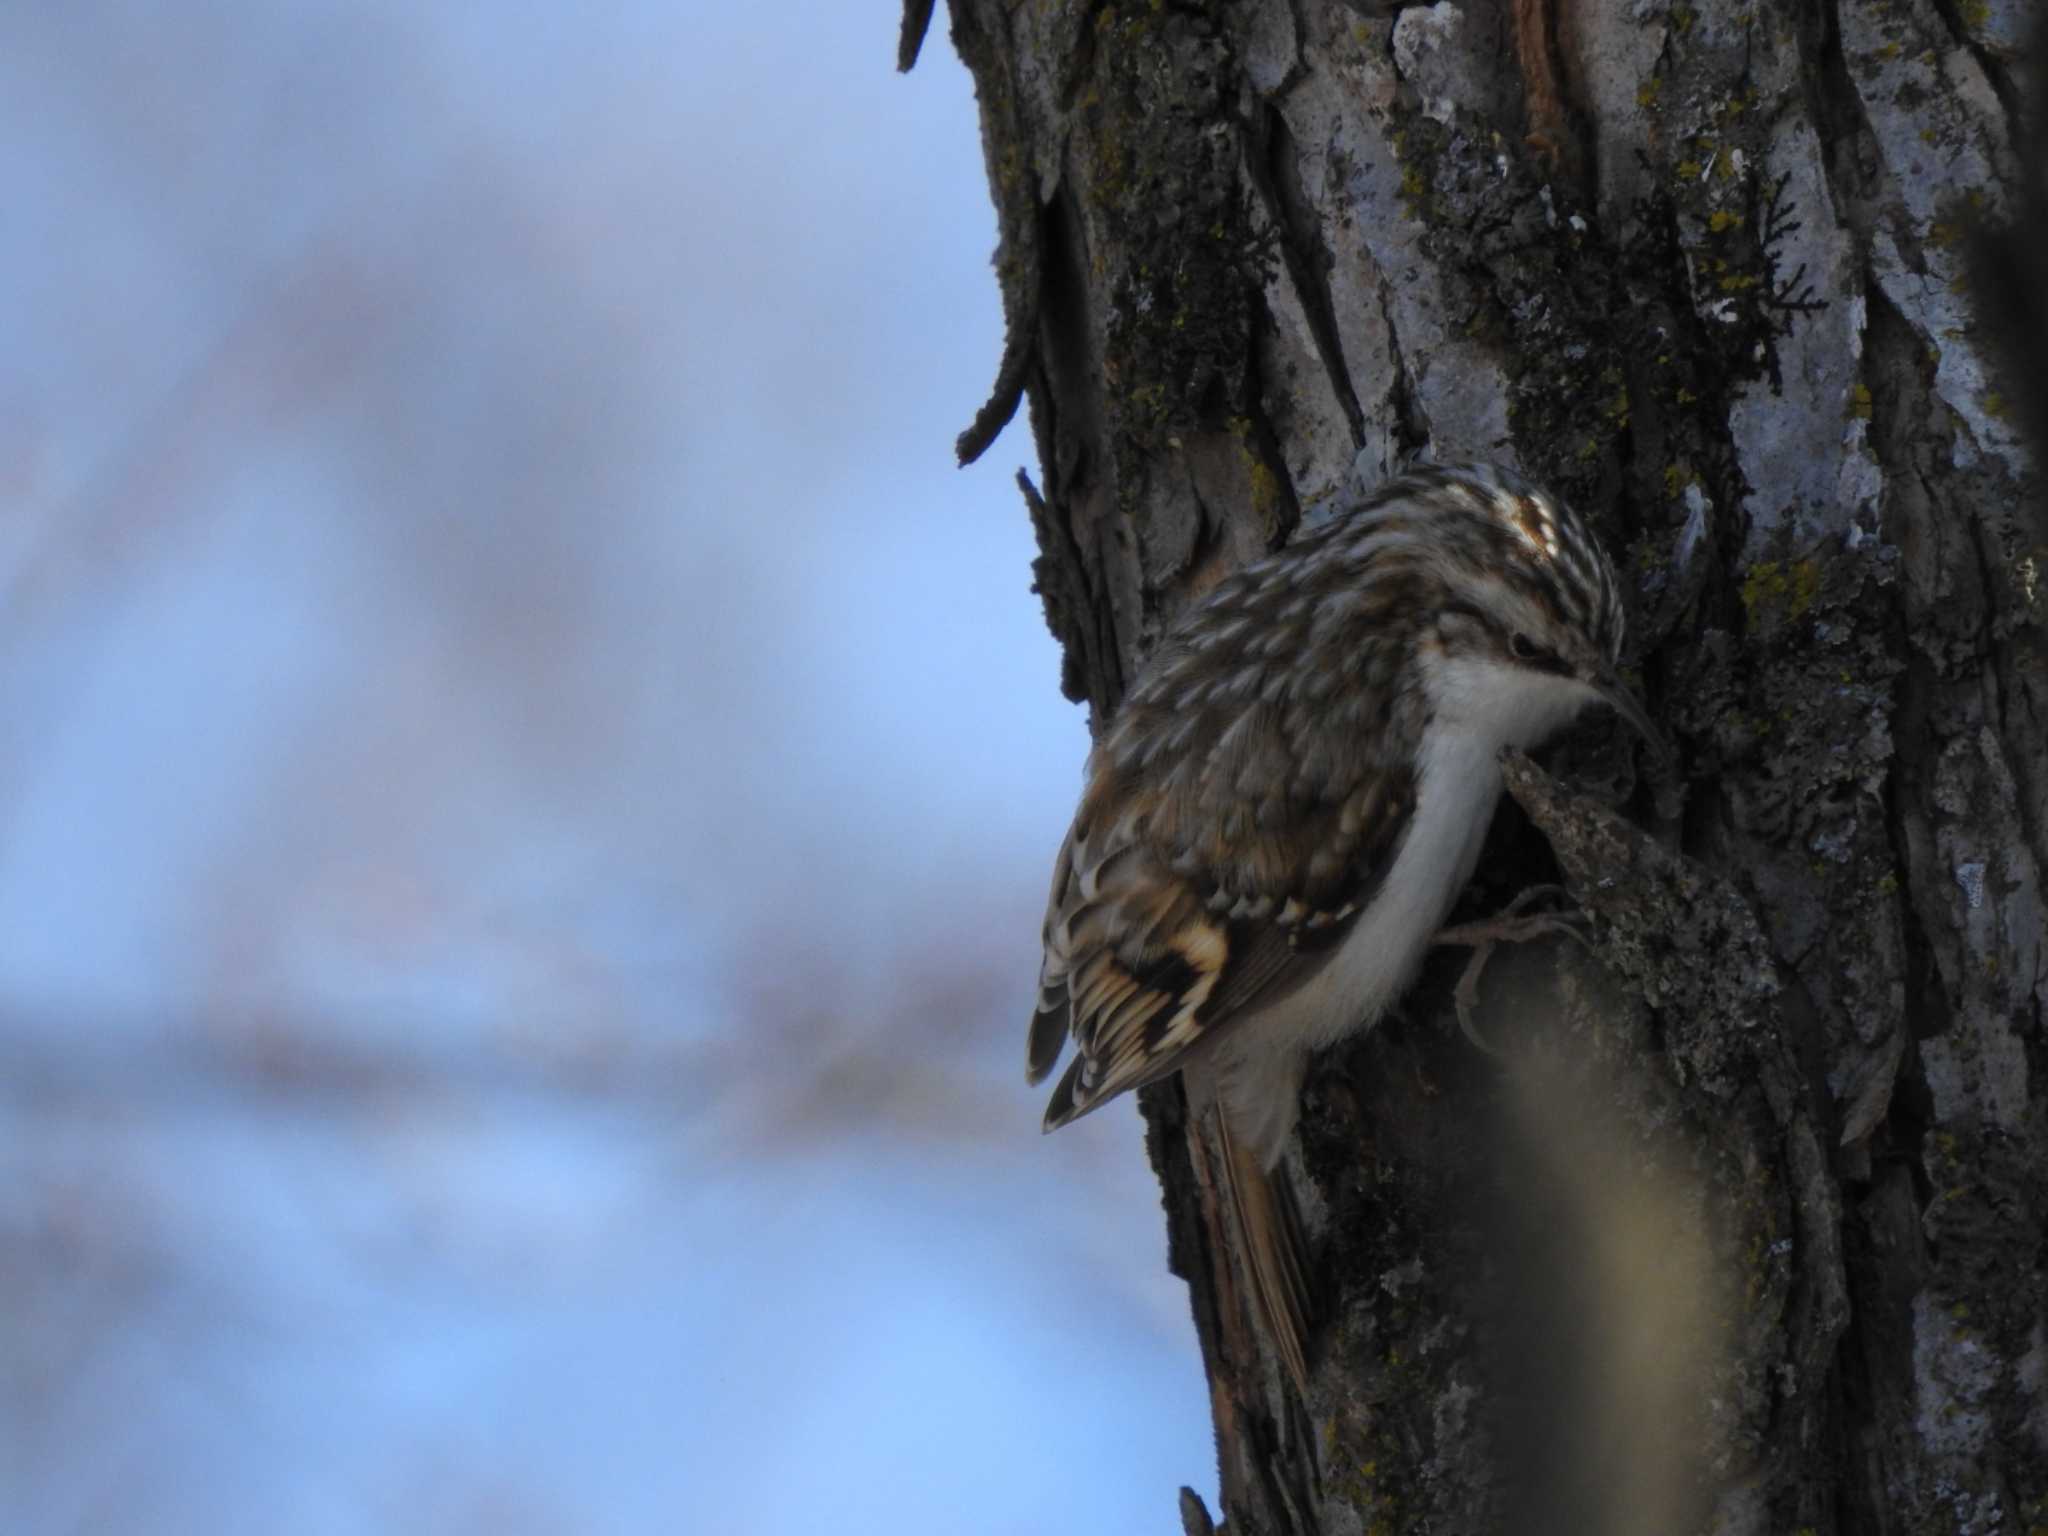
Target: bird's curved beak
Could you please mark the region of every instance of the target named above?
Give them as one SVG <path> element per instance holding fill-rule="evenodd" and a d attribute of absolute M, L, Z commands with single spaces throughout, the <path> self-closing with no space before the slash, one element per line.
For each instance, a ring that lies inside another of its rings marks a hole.
<path fill-rule="evenodd" d="M 1670 762 L 1672 755 L 1669 744 L 1651 719 L 1634 692 L 1612 668 L 1603 667 L 1585 681 L 1607 704 L 1640 735 L 1655 757 L 1661 762 Z"/>

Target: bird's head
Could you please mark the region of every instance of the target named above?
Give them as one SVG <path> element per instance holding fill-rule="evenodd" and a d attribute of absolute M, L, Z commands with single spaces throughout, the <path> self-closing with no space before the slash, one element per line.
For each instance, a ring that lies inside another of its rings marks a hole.
<path fill-rule="evenodd" d="M 1432 564 L 1443 591 L 1435 624 L 1432 690 L 1438 710 L 1471 726 L 1495 731 L 1504 745 L 1534 746 L 1596 702 L 1610 705 L 1662 756 L 1666 749 L 1659 733 L 1617 669 L 1626 625 L 1614 567 L 1591 530 L 1566 504 L 1509 471 L 1490 465 L 1459 465 L 1423 471 L 1441 481 L 1434 502 L 1441 512 Z"/>

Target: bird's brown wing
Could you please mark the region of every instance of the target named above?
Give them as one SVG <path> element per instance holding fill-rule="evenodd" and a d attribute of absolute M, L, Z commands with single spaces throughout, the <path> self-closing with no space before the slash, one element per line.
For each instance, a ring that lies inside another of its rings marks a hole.
<path fill-rule="evenodd" d="M 1391 867 L 1412 814 L 1416 788 L 1409 762 L 1354 760 L 1342 785 L 1317 780 L 1306 793 L 1245 794 L 1243 765 L 1226 755 L 1211 760 L 1212 782 L 1190 775 L 1187 804 L 1130 786 L 1112 753 L 1099 753 L 1093 783 L 1057 860 L 1046 920 L 1038 1005 L 1029 1033 L 1028 1064 L 1032 1082 L 1046 1076 L 1071 1037 L 1078 1054 L 1051 1097 L 1044 1124 L 1051 1130 L 1118 1094 L 1176 1070 L 1192 1047 L 1215 1038 L 1258 1003 L 1275 1001 L 1310 979 L 1340 941 Z"/>
<path fill-rule="evenodd" d="M 1415 766 L 1427 706 L 1413 687 L 1415 647 L 1433 609 L 1399 495 L 1388 493 L 1367 522 L 1330 522 L 1227 578 L 1189 610 L 1162 641 L 1095 750 L 1080 808 L 1056 863 L 1046 920 L 1038 1007 L 1028 1037 L 1032 1081 L 1051 1071 L 1070 1036 L 1079 1052 L 1047 1108 L 1048 1129 L 1178 1067 L 1189 1049 L 1310 977 L 1387 875 L 1416 804 Z"/>

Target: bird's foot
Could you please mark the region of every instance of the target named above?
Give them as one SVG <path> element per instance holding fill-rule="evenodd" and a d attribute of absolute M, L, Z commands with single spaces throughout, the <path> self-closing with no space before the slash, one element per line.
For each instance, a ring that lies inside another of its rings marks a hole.
<path fill-rule="evenodd" d="M 1524 889 L 1494 917 L 1441 929 L 1432 941 L 1436 945 L 1453 945 L 1481 950 L 1500 943 L 1519 943 L 1561 932 L 1586 943 L 1584 915 L 1576 910 L 1530 911 L 1525 910 L 1539 900 L 1569 900 L 1564 887 L 1548 883 Z"/>
<path fill-rule="evenodd" d="M 1496 946 L 1503 943 L 1520 943 L 1554 935 L 1565 935 L 1584 945 L 1589 943 L 1583 914 L 1576 911 L 1524 911 L 1537 900 L 1566 897 L 1563 887 L 1539 884 L 1520 892 L 1502 911 L 1491 918 L 1445 928 L 1432 940 L 1435 945 L 1457 945 L 1473 951 L 1453 993 L 1461 1033 L 1482 1052 L 1498 1058 L 1502 1053 L 1482 1036 L 1473 1019 L 1480 977 Z"/>

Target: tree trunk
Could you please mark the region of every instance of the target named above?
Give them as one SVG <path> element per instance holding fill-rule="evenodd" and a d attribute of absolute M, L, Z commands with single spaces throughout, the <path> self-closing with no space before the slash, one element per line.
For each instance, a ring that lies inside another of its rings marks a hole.
<path fill-rule="evenodd" d="M 2037 1532 L 2048 1527 L 2043 1258 L 2048 1125 L 2031 1079 L 2048 1051 L 2040 869 L 2048 848 L 2048 539 L 1969 253 L 2020 210 L 2018 4 L 1965 0 L 1453 0 L 1431 6 L 1317 0 L 951 0 L 953 39 L 978 84 L 1009 330 L 994 397 L 960 445 L 972 457 L 1028 395 L 1044 484 L 1023 483 L 1042 549 L 1035 571 L 1073 695 L 1101 726 L 1160 627 L 1208 583 L 1418 452 L 1513 462 L 1589 514 L 1631 584 L 1631 661 L 1678 751 L 1673 768 L 1639 775 L 1620 736 L 1591 725 L 1539 767 L 1519 760 L 1465 914 L 1485 914 L 1531 883 L 1560 880 L 1589 919 L 1590 941 L 1502 949 L 1478 978 L 1477 1050 L 1453 1019 L 1464 956 L 1445 954 L 1396 1018 L 1312 1069 L 1291 1168 L 1317 1255 L 1323 1304 L 1306 1404 L 1295 1402 L 1251 1318 L 1207 1147 L 1171 1081 L 1144 1095 L 1150 1145 L 1210 1374 L 1228 1525 L 1247 1532 Z"/>

